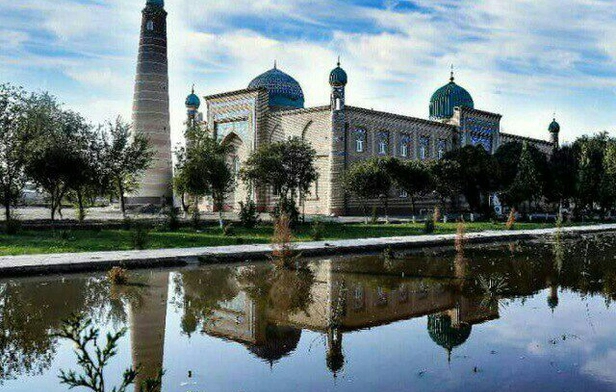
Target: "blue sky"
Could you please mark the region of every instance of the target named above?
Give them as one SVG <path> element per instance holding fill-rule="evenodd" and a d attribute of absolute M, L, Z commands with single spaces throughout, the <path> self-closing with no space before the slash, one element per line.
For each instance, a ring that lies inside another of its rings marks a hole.
<path fill-rule="evenodd" d="M 328 75 L 339 54 L 350 80 L 347 90 L 348 104 L 426 118 L 430 94 L 448 80 L 450 63 L 456 66 L 456 81 L 472 94 L 477 108 L 503 114 L 503 131 L 544 139 L 554 111 L 562 126 L 562 139 L 572 140 L 578 135 L 612 129 L 616 104 L 616 2 L 612 0 L 304 0 L 166 0 L 169 17 L 170 92 L 174 141 L 179 141 L 185 112 L 183 101 L 194 82 L 199 96 L 246 87 L 253 77 L 270 68 L 276 58 L 280 68 L 298 79 L 304 89 L 307 105 L 321 105 L 329 101 Z M 0 0 L 0 82 L 10 81 L 32 90 L 48 90 L 96 123 L 120 115 L 130 118 L 140 16 L 145 0 Z"/>

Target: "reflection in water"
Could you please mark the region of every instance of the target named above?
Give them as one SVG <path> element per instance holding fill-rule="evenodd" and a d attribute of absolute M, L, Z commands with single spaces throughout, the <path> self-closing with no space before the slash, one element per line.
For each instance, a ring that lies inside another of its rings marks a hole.
<path fill-rule="evenodd" d="M 314 347 L 322 344 L 318 363 L 334 377 L 344 376 L 364 361 L 376 367 L 380 360 L 404 360 L 397 357 L 391 358 L 377 348 L 367 357 L 350 356 L 349 349 L 359 345 L 356 332 L 391 331 L 385 325 L 398 325 L 401 321 L 418 319 L 423 325 L 424 335 L 439 352 L 432 360 L 438 363 L 458 362 L 455 353 L 474 339 L 486 339 L 476 331 L 518 309 L 544 289 L 542 304 L 552 312 L 564 302 L 561 292 L 575 292 L 584 299 L 600 295 L 608 306 L 616 296 L 616 241 L 608 237 L 588 237 L 554 251 L 553 244 L 534 244 L 475 249 L 467 248 L 464 253 L 387 258 L 370 256 L 313 261 L 302 271 L 282 270 L 266 264 L 208 266 L 196 269 L 134 273 L 136 285 L 111 289 L 103 278 L 84 276 L 0 281 L 0 379 L 5 381 L 40 374 L 54 378 L 49 369 L 56 355 L 57 342 L 49 336 L 69 314 L 79 312 L 93 316 L 98 323 L 119 326 L 127 323 L 130 330 L 130 354 L 134 366 L 142 365 L 143 377 L 154 377 L 160 368 L 178 368 L 183 358 L 170 357 L 164 342 L 215 340 L 239 347 L 245 355 L 258 358 L 273 372 L 276 367 L 293 372 L 299 371 L 291 358 L 307 356 Z M 217 352 L 182 352 L 200 358 L 200 362 L 212 361 Z M 242 369 L 230 367 L 227 371 L 231 381 L 243 380 Z M 178 384 L 169 384 L 164 390 L 186 390 Z M 408 352 L 406 356 L 419 356 L 420 352 Z M 514 322 L 508 319 L 493 326 Z M 355 373 L 358 380 L 368 375 Z M 302 345 L 305 336 L 311 340 Z"/>

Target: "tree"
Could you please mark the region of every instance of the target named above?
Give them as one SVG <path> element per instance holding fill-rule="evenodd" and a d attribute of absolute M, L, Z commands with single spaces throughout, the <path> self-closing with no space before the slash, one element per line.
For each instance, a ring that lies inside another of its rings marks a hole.
<path fill-rule="evenodd" d="M 528 143 L 524 142 L 520 156 L 520 160 L 517 172 L 513 182 L 510 187 L 506 190 L 507 199 L 516 206 L 525 201 L 531 203 L 537 199 L 541 194 L 542 184 L 540 180 L 540 174 L 531 154 Z"/>
<path fill-rule="evenodd" d="M 306 142 L 300 138 L 294 137 L 287 140 L 262 145 L 249 157 L 240 173 L 241 178 L 248 183 L 252 183 L 260 187 L 270 186 L 275 194 L 279 194 L 278 210 L 286 214 L 297 216 L 298 212 L 294 202 L 298 198 L 302 200 L 309 194 L 311 185 L 319 178 L 315 165 L 316 151 Z M 290 208 L 296 211 L 286 211 Z"/>
<path fill-rule="evenodd" d="M 147 137 L 141 133 L 132 133 L 130 125 L 118 117 L 114 123 L 108 122 L 106 131 L 103 128 L 103 140 L 101 148 L 101 159 L 105 181 L 110 191 L 116 194 L 120 202 L 122 214 L 126 216 L 125 194 L 138 190 L 139 185 L 138 180 L 151 165 L 154 156 L 154 152 Z"/>
<path fill-rule="evenodd" d="M 471 211 L 479 211 L 488 199 L 488 193 L 496 189 L 496 180 L 498 171 L 493 157 L 481 145 L 473 146 L 468 145 L 461 148 L 450 151 L 445 155 L 444 159 L 453 161 L 457 163 L 459 170 L 458 177 L 460 180 L 460 189 L 470 207 Z"/>
<path fill-rule="evenodd" d="M 23 130 L 25 111 L 26 94 L 22 89 L 6 84 L 0 84 L 0 140 L 3 140 L 0 144 L 0 203 L 5 207 L 5 216 L 7 223 L 11 218 L 11 208 L 19 199 L 26 181 L 25 170 L 26 152 L 26 141 Z"/>
<path fill-rule="evenodd" d="M 367 160 L 357 162 L 351 166 L 345 175 L 343 182 L 344 190 L 358 199 L 363 213 L 365 217 L 365 223 L 368 224 L 367 211 L 367 204 L 369 200 L 373 200 L 379 198 L 384 194 L 389 195 L 392 185 L 392 180 L 386 170 L 382 160 L 377 158 L 372 158 Z"/>
<path fill-rule="evenodd" d="M 397 159 L 391 159 L 387 164 L 387 171 L 398 188 L 408 193 L 412 206 L 412 212 L 414 215 L 416 211 L 415 204 L 416 198 L 428 190 L 432 181 L 432 176 L 429 168 L 424 162 L 411 160 L 409 161 L 401 161 Z"/>
<path fill-rule="evenodd" d="M 457 201 L 459 193 L 461 192 L 460 165 L 455 161 L 444 159 L 432 161 L 429 167 L 432 181 L 429 187 L 438 197 L 443 205 L 448 198 L 454 201 Z"/>
<path fill-rule="evenodd" d="M 599 200 L 604 213 L 614 208 L 616 201 L 616 140 L 611 139 L 607 141 L 603 159 L 603 171 L 600 186 Z"/>
<path fill-rule="evenodd" d="M 38 95 L 34 94 L 28 99 L 25 130 L 28 139 L 25 171 L 29 178 L 47 193 L 50 203 L 51 220 L 54 221 L 56 212 L 61 212 L 61 204 L 68 191 L 75 183 L 80 175 L 80 165 L 84 162 L 81 158 L 81 147 L 79 143 L 79 135 L 86 131 L 89 126 L 79 114 L 71 111 L 63 110 L 54 97 L 46 93 Z"/>
<path fill-rule="evenodd" d="M 604 153 L 607 143 L 608 138 L 607 133 L 601 133 L 591 137 L 585 136 L 577 139 L 574 144 L 574 148 L 579 151 L 579 161 L 578 180 L 577 199 L 579 202 L 579 207 L 584 208 L 593 209 L 596 203 L 600 202 L 600 193 L 604 167 L 603 164 Z"/>
<path fill-rule="evenodd" d="M 223 215 L 225 201 L 229 193 L 234 189 L 235 183 L 235 175 L 227 163 L 224 155 L 215 155 L 209 158 L 208 175 L 211 189 L 211 193 L 214 206 L 219 211 L 219 223 L 221 230 L 224 226 Z"/>
<path fill-rule="evenodd" d="M 552 153 L 549 162 L 549 175 L 545 189 L 545 194 L 548 200 L 552 202 L 556 202 L 560 204 L 565 200 L 576 198 L 576 193 L 578 178 L 579 165 L 577 153 L 571 146 L 563 146 Z"/>
<path fill-rule="evenodd" d="M 227 156 L 233 146 L 218 143 L 208 132 L 199 125 L 190 124 L 185 133 L 187 145 L 176 150 L 177 163 L 174 184 L 177 192 L 183 195 L 182 200 L 186 194 L 194 198 L 194 208 L 198 213 L 198 199 L 207 196 L 211 196 L 215 208 L 219 213 L 219 222 L 222 229 L 224 225 L 223 216 L 225 199 L 235 186 L 235 175 L 226 161 Z"/>

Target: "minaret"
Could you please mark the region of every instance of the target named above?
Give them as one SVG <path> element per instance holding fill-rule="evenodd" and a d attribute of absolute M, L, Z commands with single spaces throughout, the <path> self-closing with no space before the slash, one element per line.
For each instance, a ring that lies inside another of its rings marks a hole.
<path fill-rule="evenodd" d="M 559 140 L 560 126 L 558 122 L 556 120 L 554 115 L 554 118 L 552 122 L 549 126 L 548 130 L 551 136 L 551 140 L 554 149 L 558 149 L 559 147 Z"/>
<path fill-rule="evenodd" d="M 331 88 L 331 104 L 332 126 L 332 162 L 330 174 L 330 187 L 331 193 L 329 209 L 329 214 L 339 216 L 345 214 L 346 207 L 345 194 L 340 184 L 345 173 L 347 161 L 346 140 L 347 127 L 345 111 L 345 87 L 348 80 L 346 72 L 340 66 L 340 60 L 338 60 L 337 67 L 331 71 L 329 80 Z"/>
<path fill-rule="evenodd" d="M 194 126 L 196 121 L 198 121 L 198 114 L 199 114 L 198 110 L 200 107 L 200 99 L 195 93 L 194 85 L 193 85 L 191 94 L 187 96 L 185 103 L 187 110 L 187 127 Z"/>
<path fill-rule="evenodd" d="M 149 139 L 155 152 L 154 159 L 150 168 L 146 172 L 141 180 L 140 187 L 136 194 L 129 198 L 129 204 L 164 204 L 172 197 L 172 160 L 171 153 L 168 74 L 166 12 L 164 8 L 164 0 L 147 0 L 146 5 L 142 13 L 142 19 L 134 94 L 133 109 L 133 131 L 145 134 Z"/>

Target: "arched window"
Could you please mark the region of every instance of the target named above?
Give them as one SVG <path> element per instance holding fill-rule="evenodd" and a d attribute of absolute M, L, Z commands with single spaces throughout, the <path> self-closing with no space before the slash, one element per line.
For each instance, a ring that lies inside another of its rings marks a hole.
<path fill-rule="evenodd" d="M 362 129 L 357 129 L 355 132 L 355 148 L 356 152 L 361 153 L 365 151 L 366 135 L 366 131 Z"/>
<path fill-rule="evenodd" d="M 378 137 L 378 152 L 380 155 L 384 155 L 388 154 L 389 146 L 389 132 L 383 131 L 385 132 L 379 132 Z"/>
<path fill-rule="evenodd" d="M 444 139 L 439 139 L 437 147 L 437 155 L 438 159 L 442 159 L 446 151 L 447 147 L 447 141 Z"/>
<path fill-rule="evenodd" d="M 429 137 L 422 137 L 420 138 L 419 149 L 419 156 L 420 160 L 424 160 L 428 159 L 429 155 L 429 146 L 430 142 Z"/>
<path fill-rule="evenodd" d="M 146 24 L 146 29 L 149 31 L 153 31 L 154 29 L 154 22 L 152 20 L 148 20 Z"/>
<path fill-rule="evenodd" d="M 409 155 L 410 136 L 407 134 L 403 134 L 401 135 L 400 144 L 400 156 L 404 158 L 408 157 Z"/>

